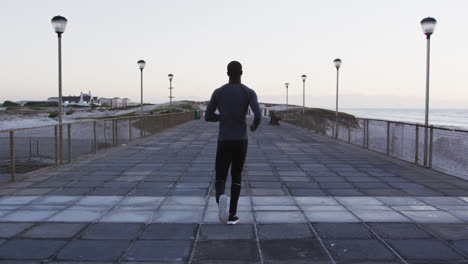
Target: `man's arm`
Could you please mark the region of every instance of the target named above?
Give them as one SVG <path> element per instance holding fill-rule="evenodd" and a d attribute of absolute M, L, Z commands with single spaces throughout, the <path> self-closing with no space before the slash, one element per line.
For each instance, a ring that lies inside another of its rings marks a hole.
<path fill-rule="evenodd" d="M 251 90 L 250 107 L 254 113 L 254 120 L 252 125 L 251 126 L 251 130 L 254 131 L 255 131 L 261 122 L 261 111 L 258 102 L 257 96 L 255 92 L 256 91 Z"/>
<path fill-rule="evenodd" d="M 219 115 L 215 113 L 217 107 L 216 96 L 215 98 L 216 89 L 215 92 L 213 92 L 211 99 L 206 109 L 205 118 L 206 121 L 211 122 L 215 122 L 219 121 Z"/>

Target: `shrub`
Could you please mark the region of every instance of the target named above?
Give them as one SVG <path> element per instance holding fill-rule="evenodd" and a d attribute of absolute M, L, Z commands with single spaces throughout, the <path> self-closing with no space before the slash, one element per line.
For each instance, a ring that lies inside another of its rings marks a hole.
<path fill-rule="evenodd" d="M 18 104 L 11 101 L 6 100 L 2 105 L 4 107 L 15 107 L 19 106 Z"/>
<path fill-rule="evenodd" d="M 52 112 L 54 113 L 50 113 L 48 117 L 51 118 L 56 118 L 58 116 L 58 112 Z"/>
<path fill-rule="evenodd" d="M 25 105 L 25 106 L 30 107 L 58 107 L 58 103 L 56 102 L 51 102 L 47 101 L 49 102 L 27 102 Z"/>

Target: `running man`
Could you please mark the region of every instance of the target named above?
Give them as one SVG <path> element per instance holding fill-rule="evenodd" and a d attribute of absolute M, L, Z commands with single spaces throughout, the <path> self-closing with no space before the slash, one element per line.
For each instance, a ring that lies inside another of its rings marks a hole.
<path fill-rule="evenodd" d="M 241 177 L 247 151 L 248 143 L 246 117 L 249 105 L 255 115 L 254 120 L 250 127 L 250 131 L 255 131 L 261 122 L 261 113 L 256 93 L 251 89 L 241 83 L 241 77 L 243 73 L 241 64 L 236 61 L 231 61 L 227 67 L 227 74 L 229 77 L 229 83 L 224 85 L 213 92 L 211 99 L 206 109 L 205 120 L 212 122 L 220 121 L 216 160 L 216 180 L 215 184 L 216 194 L 216 200 L 219 209 L 218 216 L 221 223 L 234 224 L 239 223 L 239 219 L 236 215 L 238 201 L 241 189 Z M 227 208 L 227 198 L 225 194 L 225 187 L 230 165 L 232 178 L 230 206 L 228 215 Z M 219 114 L 214 113 L 218 108 Z"/>

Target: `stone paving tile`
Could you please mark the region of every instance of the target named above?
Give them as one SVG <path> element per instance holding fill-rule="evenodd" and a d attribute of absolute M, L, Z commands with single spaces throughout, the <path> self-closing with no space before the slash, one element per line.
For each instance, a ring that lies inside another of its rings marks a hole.
<path fill-rule="evenodd" d="M 261 224 L 257 226 L 258 230 L 258 235 L 259 239 L 289 239 L 302 238 L 306 238 L 315 237 L 311 230 L 308 224 L 294 224 L 288 223 L 286 224 Z"/>
<path fill-rule="evenodd" d="M 437 224 L 431 223 L 433 224 L 424 224 L 422 225 L 425 229 L 434 234 L 442 239 L 447 240 L 468 240 L 468 225 L 466 224 Z"/>
<path fill-rule="evenodd" d="M 194 254 L 193 263 L 260 263 L 260 256 L 257 245 L 257 242 L 253 240 L 242 240 L 218 240 L 198 241 L 194 250 Z M 238 253 L 242 251 L 242 255 Z"/>
<path fill-rule="evenodd" d="M 124 258 L 129 261 L 154 261 L 158 263 L 175 263 L 173 262 L 182 263 L 186 263 L 190 257 L 190 254 L 194 243 L 190 240 L 137 240 L 130 248 L 126 254 Z"/>
<path fill-rule="evenodd" d="M 215 240 L 238 239 L 254 239 L 255 235 L 254 226 L 250 224 L 238 224 L 233 226 L 216 224 L 203 224 L 201 226 L 199 235 L 198 240 Z"/>
<path fill-rule="evenodd" d="M 0 221 L 0 238 L 10 238 L 22 232 L 27 229 L 33 225 L 32 223 L 1 223 Z"/>
<path fill-rule="evenodd" d="M 298 205 L 302 206 L 315 205 L 313 206 L 321 205 L 319 206 L 328 205 L 339 205 L 336 199 L 335 199 L 331 197 L 294 197 L 294 198 Z"/>
<path fill-rule="evenodd" d="M 51 238 L 66 239 L 74 237 L 77 234 L 85 227 L 87 226 L 87 224 L 73 223 L 42 223 L 35 226 L 27 231 L 20 236 L 26 238 L 35 238 L 42 239 Z"/>
<path fill-rule="evenodd" d="M 134 189 L 130 188 L 98 188 L 88 194 L 96 196 L 124 196 L 131 192 Z"/>
<path fill-rule="evenodd" d="M 284 206 L 284 205 L 288 206 L 295 205 L 295 200 L 291 197 L 275 197 L 271 196 L 259 197 L 252 196 L 252 202 L 254 206 L 272 206 L 277 205 Z"/>
<path fill-rule="evenodd" d="M 370 240 L 355 239 L 351 240 L 330 240 L 324 243 L 335 260 L 340 261 L 359 261 L 359 263 L 363 263 L 360 261 L 387 261 L 398 260 L 397 256 L 392 253 L 384 244 L 377 240 Z"/>
<path fill-rule="evenodd" d="M 45 196 L 33 201 L 32 204 L 36 204 L 55 205 L 72 205 L 84 197 L 82 196 Z"/>
<path fill-rule="evenodd" d="M 152 220 L 152 222 L 157 223 L 200 223 L 202 220 L 204 211 L 158 211 L 154 216 Z"/>
<path fill-rule="evenodd" d="M 415 224 L 411 223 L 370 223 L 369 225 L 379 236 L 383 238 L 398 239 L 425 239 L 432 238 L 432 235 L 419 227 Z"/>
<path fill-rule="evenodd" d="M 1 218 L 0 217 L 0 221 L 11 222 L 36 222 L 44 220 L 59 212 L 59 211 L 48 210 L 46 211 L 41 211 L 17 210 Z"/>
<path fill-rule="evenodd" d="M 33 201 L 39 198 L 37 197 L 39 196 L 14 196 L 8 197 L 9 196 L 0 198 L 0 205 L 23 205 L 28 204 Z"/>
<path fill-rule="evenodd" d="M 296 212 L 292 211 L 290 212 L 255 212 L 255 217 L 257 222 L 260 223 L 303 223 L 307 222 L 306 218 L 304 216 L 301 212 Z"/>
<path fill-rule="evenodd" d="M 120 257 L 129 246 L 131 242 L 128 240 L 74 240 L 59 252 L 57 259 L 61 260 L 90 261 L 117 261 Z"/>
<path fill-rule="evenodd" d="M 321 238 L 326 239 L 372 239 L 374 236 L 368 228 L 362 224 L 358 223 L 317 223 L 312 225 L 313 226 Z"/>
<path fill-rule="evenodd" d="M 53 222 L 91 222 L 95 221 L 99 218 L 104 214 L 102 211 L 96 210 L 69 210 L 67 209 L 48 219 L 46 219 L 46 221 Z"/>
<path fill-rule="evenodd" d="M 353 212 L 361 221 L 366 222 L 410 222 L 411 220 L 399 213 L 394 211 L 353 211 Z"/>
<path fill-rule="evenodd" d="M 466 255 L 468 255 L 468 240 L 458 240 L 454 241 L 449 242 L 456 248 L 462 252 Z"/>
<path fill-rule="evenodd" d="M 385 240 L 405 259 L 411 261 L 440 261 L 463 260 L 464 257 L 448 246 L 440 241 L 433 239 L 417 240 L 411 239 L 406 240 Z"/>
<path fill-rule="evenodd" d="M 446 212 L 440 211 L 401 211 L 401 213 L 402 213 L 409 218 L 414 221 L 422 223 L 460 223 L 463 221 Z"/>
<path fill-rule="evenodd" d="M 136 188 L 131 192 L 127 195 L 134 196 L 164 196 L 168 194 L 170 190 L 171 189 L 163 188 L 154 189 L 150 188 Z"/>
<path fill-rule="evenodd" d="M 88 193 L 92 192 L 94 189 L 95 188 L 61 188 L 50 192 L 48 195 L 53 195 L 62 196 L 67 195 L 78 196 L 85 195 Z"/>
<path fill-rule="evenodd" d="M 315 261 L 328 261 L 329 259 L 325 251 L 320 245 L 318 240 L 308 238 L 310 239 L 278 239 L 260 240 L 260 247 L 263 258 L 266 262 L 282 263 L 280 262 L 289 263 L 315 263 Z"/>
<path fill-rule="evenodd" d="M 333 222 L 339 223 L 343 222 L 344 223 L 353 223 L 360 222 L 360 220 L 355 216 L 351 213 L 347 211 L 304 211 L 304 213 L 309 222 L 328 222 L 335 223 Z"/>
<path fill-rule="evenodd" d="M 180 240 L 189 239 L 195 239 L 196 235 L 199 225 L 197 224 L 151 224 L 147 226 L 139 237 L 139 239 L 164 240 L 169 240 L 176 239 Z"/>
<path fill-rule="evenodd" d="M 13 239 L 0 246 L 0 259 L 23 260 L 30 260 L 34 259 L 39 260 L 47 259 L 50 257 L 67 243 L 69 242 L 65 240 L 40 239 L 42 240 L 30 239 Z"/>
<path fill-rule="evenodd" d="M 119 209 L 123 207 L 117 207 L 117 208 L 110 211 L 106 214 L 104 216 L 100 221 L 103 222 L 111 222 L 134 223 L 146 223 L 150 221 L 151 219 L 155 214 L 154 210 L 134 210 L 137 208 L 132 208 L 132 210 L 123 209 Z"/>
<path fill-rule="evenodd" d="M 364 194 L 358 190 L 354 189 L 327 189 L 327 191 L 330 195 L 335 196 L 363 196 Z"/>
<path fill-rule="evenodd" d="M 375 198 L 371 197 L 335 197 L 337 201 L 346 206 L 361 205 L 382 205 L 383 203 L 379 201 Z"/>
<path fill-rule="evenodd" d="M 82 239 L 119 239 L 130 240 L 135 239 L 143 227 L 143 224 L 116 223 L 98 223 L 89 227 L 81 236 Z"/>

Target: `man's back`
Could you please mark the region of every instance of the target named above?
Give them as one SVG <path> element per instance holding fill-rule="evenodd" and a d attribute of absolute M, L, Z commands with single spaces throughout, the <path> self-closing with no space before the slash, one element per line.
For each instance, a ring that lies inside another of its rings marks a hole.
<path fill-rule="evenodd" d="M 228 83 L 219 88 L 214 91 L 206 112 L 205 118 L 207 121 L 220 122 L 219 136 L 218 141 L 233 140 L 243 140 L 247 139 L 247 131 L 246 116 L 249 104 L 255 115 L 254 125 L 256 126 L 260 123 L 261 113 L 258 102 L 256 93 L 251 89 L 240 83 Z M 217 107 L 220 114 L 216 116 L 215 111 Z"/>

